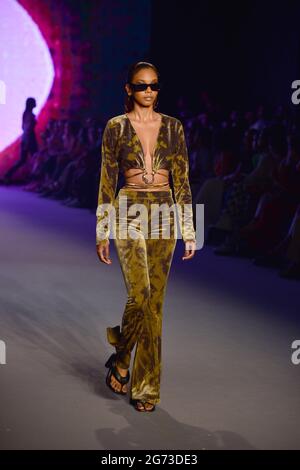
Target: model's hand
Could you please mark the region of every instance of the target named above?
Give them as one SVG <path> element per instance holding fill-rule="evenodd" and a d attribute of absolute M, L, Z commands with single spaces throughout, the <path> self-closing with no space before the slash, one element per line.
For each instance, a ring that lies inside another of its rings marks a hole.
<path fill-rule="evenodd" d="M 100 261 L 106 264 L 112 264 L 112 262 L 109 255 L 109 240 L 105 240 L 107 241 L 102 241 L 97 245 L 96 246 L 96 250 Z"/>
<path fill-rule="evenodd" d="M 187 240 L 185 243 L 185 252 L 183 258 L 182 256 L 182 260 L 189 259 L 190 259 L 194 256 L 196 248 L 196 242 L 193 240 Z"/>

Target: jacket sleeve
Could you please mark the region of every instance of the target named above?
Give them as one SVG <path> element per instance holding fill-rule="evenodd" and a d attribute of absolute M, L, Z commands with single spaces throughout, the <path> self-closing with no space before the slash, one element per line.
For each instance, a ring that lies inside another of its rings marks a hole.
<path fill-rule="evenodd" d="M 97 221 L 96 226 L 96 245 L 101 243 L 104 244 L 109 239 L 110 231 L 111 213 L 115 199 L 116 188 L 118 183 L 119 165 L 115 153 L 115 142 L 111 126 L 108 121 L 102 135 L 101 154 L 102 157 L 100 179 L 98 197 L 98 202 L 96 214 Z"/>
<path fill-rule="evenodd" d="M 179 224 L 183 240 L 185 241 L 192 240 L 196 241 L 196 236 L 193 221 L 192 195 L 189 180 L 189 161 L 187 147 L 182 122 L 177 119 L 176 126 L 176 135 L 177 141 L 176 152 L 172 164 L 172 178 L 174 190 L 174 195 L 177 206 L 179 217 Z"/>

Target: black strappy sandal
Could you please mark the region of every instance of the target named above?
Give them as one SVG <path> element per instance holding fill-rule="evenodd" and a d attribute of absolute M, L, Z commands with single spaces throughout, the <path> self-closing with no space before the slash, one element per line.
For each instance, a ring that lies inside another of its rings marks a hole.
<path fill-rule="evenodd" d="M 142 412 L 152 412 L 154 411 L 156 407 L 155 405 L 151 403 L 146 401 L 147 400 L 133 399 L 131 397 L 130 401 L 130 405 L 131 403 L 137 411 Z M 145 408 L 145 404 L 147 404 L 147 403 L 152 405 L 152 407 L 151 409 L 147 409 Z M 140 402 L 143 406 L 143 408 L 140 408 L 138 405 Z"/>
<path fill-rule="evenodd" d="M 128 368 L 127 375 L 123 378 L 118 371 L 116 367 L 116 353 L 113 353 L 104 365 L 109 368 L 109 370 L 106 377 L 106 383 L 107 385 L 114 393 L 122 395 L 126 395 L 128 393 L 122 391 L 123 385 L 128 383 L 130 378 L 130 373 Z M 119 391 L 112 387 L 111 382 L 111 378 L 112 374 L 121 385 L 121 390 Z"/>

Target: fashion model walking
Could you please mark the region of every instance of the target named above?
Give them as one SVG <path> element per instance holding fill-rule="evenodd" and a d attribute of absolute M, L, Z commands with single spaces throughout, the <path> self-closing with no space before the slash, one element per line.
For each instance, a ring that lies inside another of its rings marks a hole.
<path fill-rule="evenodd" d="M 18 161 L 6 172 L 3 178 L 3 182 L 6 184 L 10 184 L 12 182 L 12 178 L 14 174 L 19 168 L 27 163 L 28 155 L 32 156 L 37 152 L 38 148 L 35 132 L 36 120 L 33 110 L 36 106 L 36 101 L 34 97 L 30 97 L 26 99 L 25 109 L 22 116 L 22 125 L 23 133 L 21 138 L 20 157 Z"/>
<path fill-rule="evenodd" d="M 97 252 L 101 262 L 111 264 L 109 245 L 110 226 L 113 227 L 115 244 L 128 295 L 121 326 L 107 327 L 107 340 L 116 350 L 104 365 L 109 368 L 105 382 L 115 393 L 127 394 L 130 375 L 131 352 L 136 344 L 135 355 L 131 373 L 130 402 L 139 411 L 153 411 L 160 400 L 163 304 L 169 272 L 177 239 L 175 203 L 178 209 L 180 227 L 185 249 L 182 259 L 187 260 L 194 256 L 196 248 L 195 230 L 193 224 L 192 198 L 189 180 L 189 161 L 182 122 L 176 118 L 156 111 L 160 87 L 159 72 L 155 66 L 147 62 L 138 62 L 129 69 L 126 86 L 125 114 L 116 116 L 108 120 L 102 135 L 102 158 L 97 210 L 96 241 Z M 115 196 L 120 169 L 124 174 L 125 184 Z M 169 183 L 170 172 L 172 177 L 175 201 Z M 124 237 L 124 227 L 130 227 L 129 232 Z M 125 213 L 120 207 L 126 201 Z"/>

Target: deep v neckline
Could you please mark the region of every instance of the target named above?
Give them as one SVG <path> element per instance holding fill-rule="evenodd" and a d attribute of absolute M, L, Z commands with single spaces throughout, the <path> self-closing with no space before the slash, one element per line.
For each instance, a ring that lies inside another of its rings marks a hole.
<path fill-rule="evenodd" d="M 160 125 L 157 136 L 154 148 L 153 149 L 151 153 L 150 151 L 150 155 L 152 163 L 153 163 L 153 157 L 155 154 L 157 148 L 163 125 L 163 118 L 164 118 L 163 114 L 159 112 L 158 114 L 162 115 L 161 116 L 161 120 Z M 146 159 L 144 150 L 140 139 L 130 119 L 125 112 L 125 115 L 127 119 L 128 120 L 133 132 L 137 139 L 143 155 L 144 164 L 146 167 Z"/>

